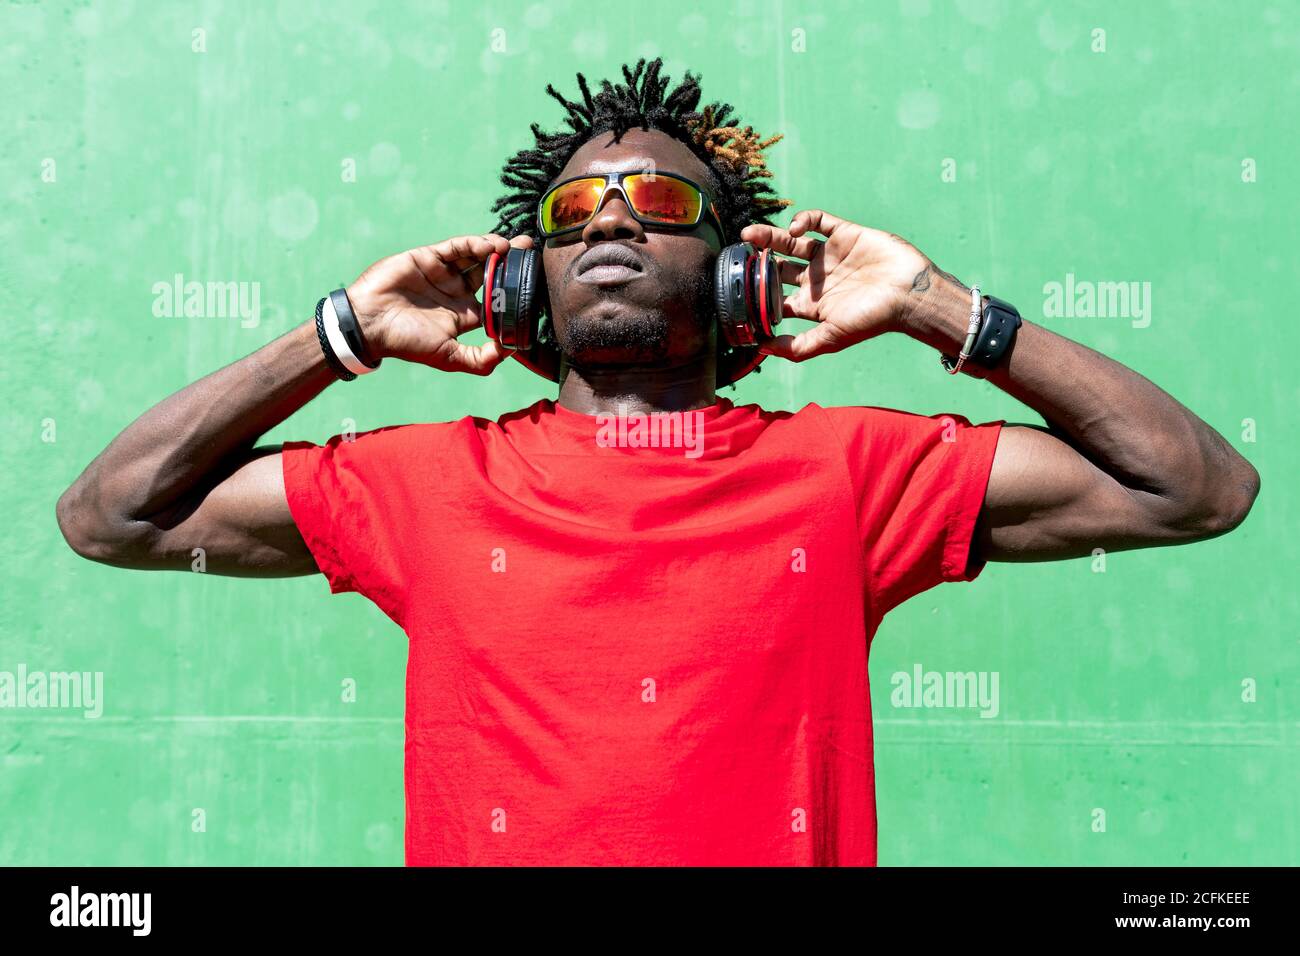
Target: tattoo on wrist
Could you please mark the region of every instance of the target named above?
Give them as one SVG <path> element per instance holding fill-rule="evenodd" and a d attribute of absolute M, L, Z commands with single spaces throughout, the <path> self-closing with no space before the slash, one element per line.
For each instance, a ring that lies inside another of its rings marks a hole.
<path fill-rule="evenodd" d="M 937 276 L 952 283 L 959 289 L 968 294 L 971 290 L 955 277 L 932 263 L 929 263 L 921 270 L 914 277 L 910 292 L 916 294 L 922 294 L 930 289 L 933 277 Z"/>
<path fill-rule="evenodd" d="M 915 275 L 908 295 L 904 297 L 903 327 L 924 325 L 927 317 L 926 296 L 934 285 L 947 281 L 964 296 L 969 297 L 971 290 L 954 276 L 930 262 Z"/>

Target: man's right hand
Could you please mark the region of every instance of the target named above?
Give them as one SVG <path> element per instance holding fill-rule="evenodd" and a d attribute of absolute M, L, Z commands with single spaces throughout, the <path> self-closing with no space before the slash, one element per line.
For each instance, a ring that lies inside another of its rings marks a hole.
<path fill-rule="evenodd" d="M 484 263 L 493 252 L 504 255 L 510 247 L 530 248 L 534 242 L 526 235 L 510 240 L 495 234 L 459 236 L 384 258 L 372 265 L 346 290 L 369 346 L 382 357 L 394 357 L 444 370 L 489 375 L 510 353 L 491 339 L 478 347 L 459 342 L 458 335 L 482 326 L 482 310 L 476 294 L 483 284 Z"/>

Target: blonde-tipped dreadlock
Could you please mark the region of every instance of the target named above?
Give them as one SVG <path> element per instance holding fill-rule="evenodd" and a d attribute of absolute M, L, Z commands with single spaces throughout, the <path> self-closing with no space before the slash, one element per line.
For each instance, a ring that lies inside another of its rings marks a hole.
<path fill-rule="evenodd" d="M 641 59 L 634 68 L 622 65 L 623 83 L 613 84 L 606 78 L 593 96 L 583 73 L 576 74 L 582 100 L 570 101 L 548 84 L 545 91 L 565 108 L 568 131 L 543 132 L 537 123 L 529 125 L 537 145 L 517 152 L 508 161 L 499 180 L 513 191 L 497 199 L 491 210 L 500 217 L 494 231 L 506 236 L 529 235 L 538 240 L 536 211 L 542 195 L 581 146 L 602 132 L 613 132 L 616 138 L 632 127 L 659 130 L 684 143 L 710 169 L 718 186 L 715 205 L 728 242 L 738 242 L 740 230 L 749 224 L 772 224 L 768 217 L 791 203 L 775 197 L 767 181 L 773 175 L 766 165 L 764 151 L 783 137 L 779 134 L 762 140 L 749 125 L 742 129 L 729 104 L 712 103 L 697 111 L 701 95 L 699 76 L 687 71 L 682 81 L 669 93 L 669 77 L 661 77 L 662 59 Z M 744 360 L 719 338 L 718 382 L 732 382 L 732 372 Z M 539 329 L 539 348 L 555 348 L 549 319 Z"/>
<path fill-rule="evenodd" d="M 723 115 L 712 104 L 705 107 L 698 117 L 685 121 L 694 142 L 713 158 L 715 164 L 729 164 L 742 182 L 772 177 L 772 171 L 766 167 L 764 151 L 783 138 L 785 134 L 776 134 L 763 141 L 750 125 L 740 129 L 735 118 L 728 124 L 722 124 Z M 774 198 L 759 195 L 754 197 L 755 207 L 774 212 L 791 204 L 791 200 Z M 723 113 L 729 108 L 723 106 Z"/>

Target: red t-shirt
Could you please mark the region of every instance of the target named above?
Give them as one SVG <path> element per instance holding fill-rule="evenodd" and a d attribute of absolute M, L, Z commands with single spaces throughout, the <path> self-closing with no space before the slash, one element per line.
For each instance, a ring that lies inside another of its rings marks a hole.
<path fill-rule="evenodd" d="M 634 418 L 624 439 L 606 422 L 544 400 L 494 421 L 468 416 L 452 422 L 387 427 L 318 445 L 298 441 L 284 446 L 283 473 L 292 516 L 333 592 L 360 591 L 406 631 L 409 642 L 405 731 L 406 859 L 407 865 L 875 865 L 876 830 L 867 648 L 884 613 L 939 582 L 974 579 L 983 566 L 968 557 L 1002 422 L 973 425 L 960 416 L 927 417 L 879 408 L 807 406 L 795 413 L 720 400 L 698 414 L 699 432 L 664 431 L 657 447 L 631 447 L 642 435 Z"/>

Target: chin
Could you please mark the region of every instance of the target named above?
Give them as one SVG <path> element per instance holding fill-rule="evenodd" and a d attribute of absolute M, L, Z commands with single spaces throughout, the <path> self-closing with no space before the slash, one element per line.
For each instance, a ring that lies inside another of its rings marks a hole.
<path fill-rule="evenodd" d="M 662 313 L 631 313 L 622 310 L 608 315 L 588 315 L 571 317 L 560 334 L 557 330 L 558 346 L 570 362 L 579 365 L 627 365 L 665 361 L 669 355 L 669 323 Z"/>

